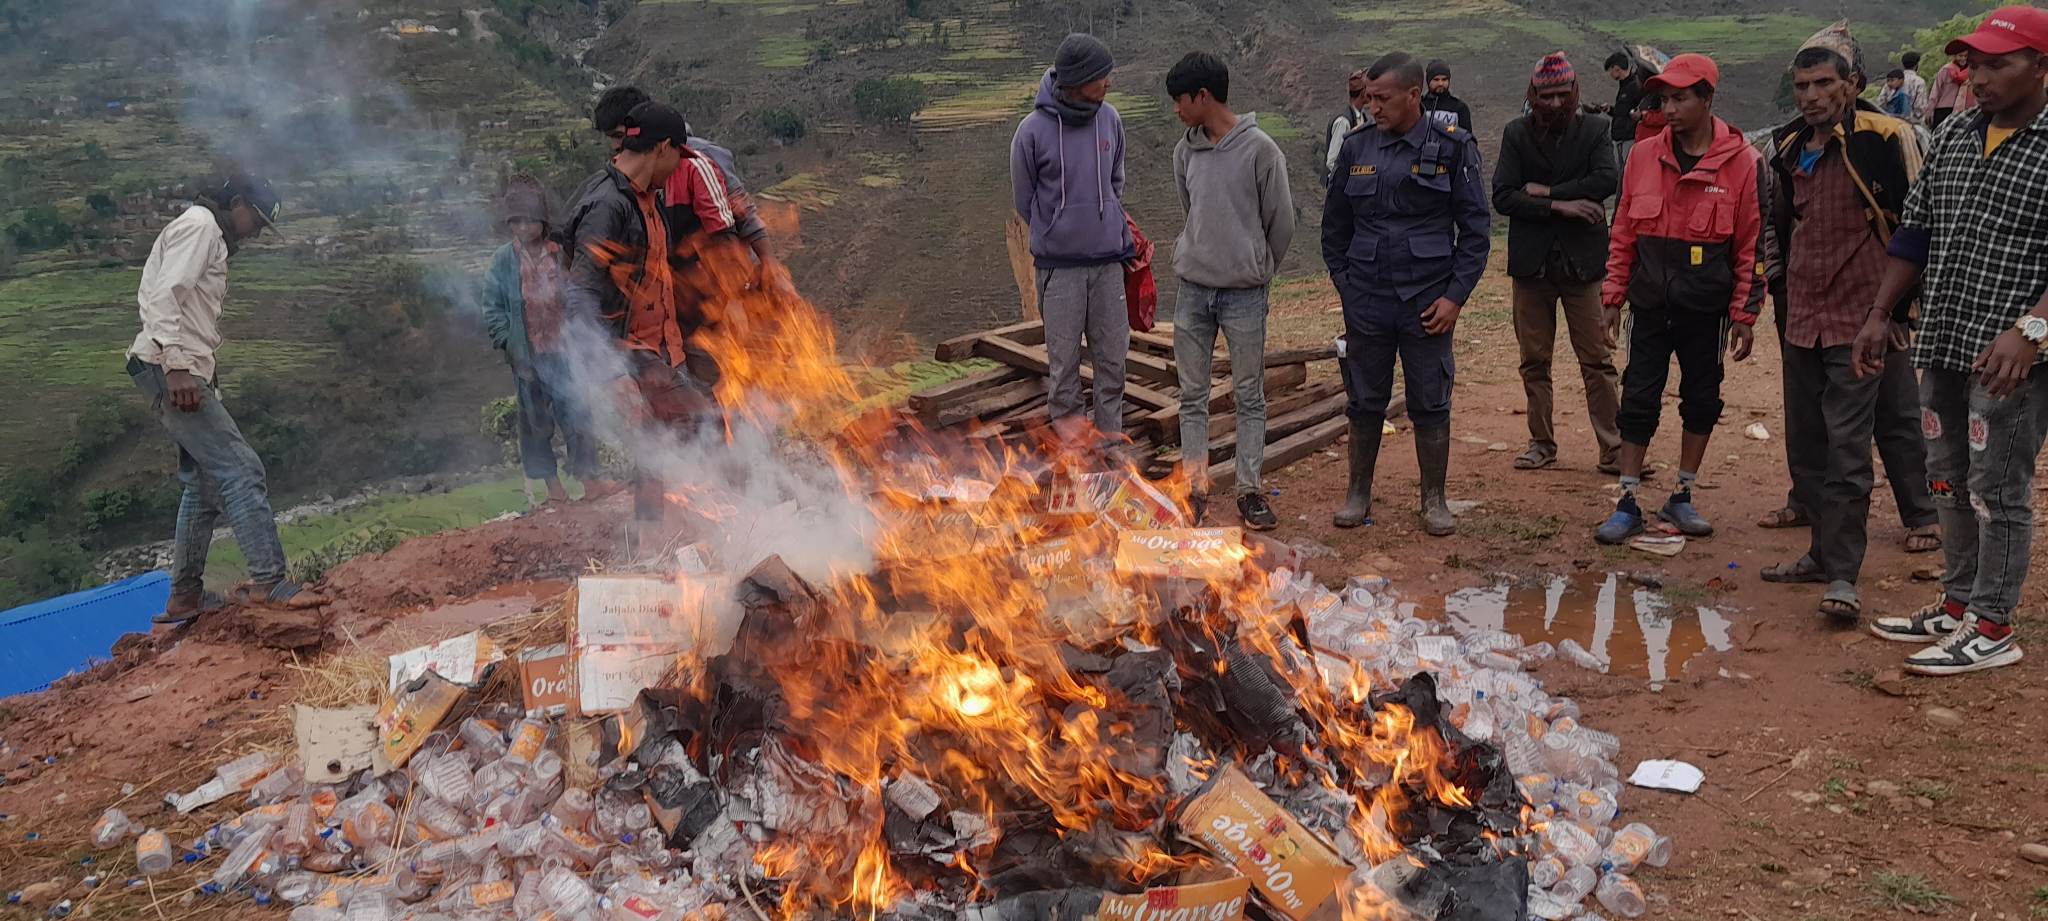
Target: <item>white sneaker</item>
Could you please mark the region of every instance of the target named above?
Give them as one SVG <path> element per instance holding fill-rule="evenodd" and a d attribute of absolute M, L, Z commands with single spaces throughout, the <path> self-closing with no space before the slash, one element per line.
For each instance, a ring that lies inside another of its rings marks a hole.
<path fill-rule="evenodd" d="M 1882 639 L 1920 644 L 1939 642 L 1947 637 L 1962 625 L 1963 620 L 1949 613 L 1946 606 L 1947 598 L 1945 593 L 1911 615 L 1903 617 L 1881 617 L 1872 622 L 1870 628 L 1872 633 Z"/>
<path fill-rule="evenodd" d="M 2004 640 L 1993 640 L 1978 632 L 1976 616 L 1969 616 L 1956 631 L 1940 642 L 1908 657 L 1904 667 L 1906 671 L 1923 675 L 1938 676 L 1955 675 L 2013 664 L 2022 659 L 2022 650 L 2016 645 L 2016 635 L 2008 635 Z"/>

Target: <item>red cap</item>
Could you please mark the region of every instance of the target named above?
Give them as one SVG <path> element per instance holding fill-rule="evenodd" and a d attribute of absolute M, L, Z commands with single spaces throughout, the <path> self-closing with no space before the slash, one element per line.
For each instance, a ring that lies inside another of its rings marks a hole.
<path fill-rule="evenodd" d="M 1717 89 L 1720 76 L 1718 67 L 1712 59 L 1702 54 L 1694 53 L 1684 53 L 1673 57 L 1660 73 L 1648 79 L 1645 83 L 1646 88 L 1653 91 L 1669 88 L 1677 89 L 1688 88 L 1704 82 L 1711 88 Z"/>
<path fill-rule="evenodd" d="M 1973 33 L 1951 40 L 1944 51 L 1951 55 L 1972 50 L 1991 55 L 2005 55 L 2025 48 L 2048 54 L 2048 11 L 2026 6 L 2009 6 L 1990 12 Z"/>

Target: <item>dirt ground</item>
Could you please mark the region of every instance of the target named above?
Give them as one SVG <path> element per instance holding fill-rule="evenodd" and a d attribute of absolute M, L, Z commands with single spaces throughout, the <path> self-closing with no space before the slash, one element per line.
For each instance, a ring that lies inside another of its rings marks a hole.
<path fill-rule="evenodd" d="M 1589 533 L 1612 504 L 1611 478 L 1597 475 L 1574 364 L 1567 355 L 1556 368 L 1562 460 L 1548 471 L 1510 469 L 1527 436 L 1503 281 L 1491 276 L 1460 323 L 1452 499 L 1471 501 L 1455 538 L 1427 539 L 1417 527 L 1413 453 L 1406 433 L 1386 440 L 1373 527 L 1338 532 L 1327 521 L 1344 487 L 1341 445 L 1272 478 L 1284 538 L 1315 553 L 1320 576 L 1384 573 L 1423 611 L 1485 608 L 1475 589 L 1506 585 L 1504 624 L 1531 639 L 1574 640 L 1614 655 L 1614 673 L 1601 675 L 1553 659 L 1537 671 L 1547 688 L 1580 701 L 1588 724 L 1620 735 L 1624 770 L 1643 758 L 1680 758 L 1702 767 L 1708 780 L 1697 796 L 1628 789 L 1623 814 L 1678 839 L 1672 865 L 1639 874 L 1656 918 L 1833 921 L 1902 917 L 1919 910 L 1956 918 L 2017 919 L 2048 917 L 2048 870 L 2020 858 L 2020 845 L 2048 840 L 2048 807 L 2033 797 L 2048 773 L 2040 657 L 1990 674 L 1941 681 L 1891 675 L 1909 649 L 1821 622 L 1815 588 L 1763 585 L 1758 570 L 1801 552 L 1805 531 L 1759 531 L 1750 522 L 1782 501 L 1784 481 L 1775 344 L 1761 341 L 1755 359 L 1730 368 L 1725 419 L 1697 498 L 1721 531 L 1669 559 L 1593 545 Z M 324 649 L 384 652 L 523 614 L 554 597 L 574 573 L 616 551 L 626 510 L 616 499 L 420 539 L 337 569 L 327 587 L 338 597 L 324 626 L 230 618 L 123 644 L 112 663 L 45 694 L 0 702 L 0 889 L 101 873 L 100 889 L 71 888 L 103 918 L 274 917 L 282 913 L 188 901 L 189 870 L 131 891 L 132 853 L 93 854 L 83 840 L 92 818 L 113 803 L 187 841 L 204 822 L 157 811 L 156 797 L 193 786 L 230 754 L 279 739 L 309 660 L 259 644 L 307 642 L 324 631 Z M 1911 575 L 1939 555 L 1905 555 L 1894 507 L 1880 488 L 1864 585 L 1868 616 L 1912 609 L 1935 594 Z M 1314 342 L 1337 329 L 1336 304 L 1319 281 L 1296 281 L 1276 293 L 1275 341 Z M 1574 599 L 1613 574 L 1609 586 L 1661 585 L 1598 622 L 1573 616 Z M 1570 578 L 1557 618 L 1542 615 L 1546 579 Z M 2025 606 L 2038 611 L 2048 579 L 2040 552 Z M 1675 438 L 1651 452 L 1667 469 L 1675 459 Z M 1761 421 L 1773 437 L 1754 442 L 1739 430 Z M 0 906 L 0 918 L 31 917 L 27 910 Z M 1647 489 L 1658 501 L 1669 471 Z"/>

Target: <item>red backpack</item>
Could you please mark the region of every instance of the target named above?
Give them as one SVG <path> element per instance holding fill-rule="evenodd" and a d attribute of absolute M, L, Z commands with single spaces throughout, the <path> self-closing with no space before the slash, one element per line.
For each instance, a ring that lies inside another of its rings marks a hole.
<path fill-rule="evenodd" d="M 1127 213 L 1127 227 L 1134 242 L 1135 257 L 1124 263 L 1124 279 L 1128 317 L 1131 329 L 1140 332 L 1150 332 L 1154 327 L 1157 309 L 1157 288 L 1152 269 L 1154 246 L 1142 233 Z"/>

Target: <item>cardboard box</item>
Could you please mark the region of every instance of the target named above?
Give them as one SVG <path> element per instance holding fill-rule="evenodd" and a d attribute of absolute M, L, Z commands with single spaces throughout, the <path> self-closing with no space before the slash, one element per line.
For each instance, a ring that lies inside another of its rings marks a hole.
<path fill-rule="evenodd" d="M 566 643 L 522 650 L 518 656 L 519 676 L 524 707 L 529 715 L 562 716 L 577 698 L 574 661 Z"/>
<path fill-rule="evenodd" d="M 465 689 L 430 671 L 421 678 L 419 687 L 388 696 L 378 711 L 376 719 L 382 763 L 377 766 L 382 774 L 403 766 L 424 742 L 426 735 L 439 726 L 463 695 Z"/>
<path fill-rule="evenodd" d="M 570 613 L 570 641 L 578 647 L 642 644 L 678 645 L 694 634 L 702 621 L 702 592 L 689 593 L 684 586 L 698 583 L 664 576 L 607 575 L 579 577 Z"/>
<path fill-rule="evenodd" d="M 366 767 L 372 767 L 379 744 L 378 720 L 380 708 L 367 706 L 325 710 L 296 704 L 293 709 L 295 742 L 306 782 L 317 784 L 339 783 Z"/>
<path fill-rule="evenodd" d="M 630 708 L 642 689 L 655 686 L 673 669 L 684 652 L 682 645 L 659 646 L 644 644 L 584 647 L 576 652 L 576 678 L 578 711 L 585 716 L 616 713 Z"/>
<path fill-rule="evenodd" d="M 1116 570 L 1124 575 L 1218 581 L 1232 580 L 1239 576 L 1247 551 L 1239 528 L 1182 529 L 1165 530 L 1133 530 L 1120 533 L 1116 556 Z"/>
<path fill-rule="evenodd" d="M 1325 907 L 1338 901 L 1338 887 L 1351 870 L 1332 847 L 1301 824 L 1248 779 L 1236 765 L 1230 763 L 1188 798 L 1175 819 L 1180 835 L 1229 864 L 1251 881 L 1265 904 L 1294 921 L 1335 914 Z"/>
<path fill-rule="evenodd" d="M 442 640 L 389 657 L 389 673 L 387 690 L 394 693 L 403 686 L 430 670 L 453 683 L 467 687 L 477 687 L 488 666 L 503 659 L 504 655 L 493 642 L 479 632 L 471 633 Z"/>
<path fill-rule="evenodd" d="M 1106 894 L 1092 919 L 1096 921 L 1235 921 L 1243 917 L 1251 880 L 1241 875 L 1227 879 L 1176 886 L 1154 887 L 1137 894 Z"/>

